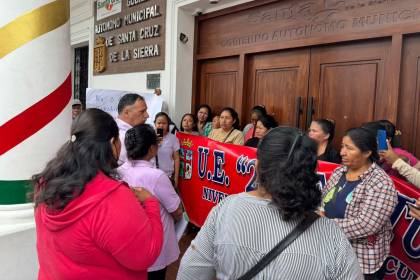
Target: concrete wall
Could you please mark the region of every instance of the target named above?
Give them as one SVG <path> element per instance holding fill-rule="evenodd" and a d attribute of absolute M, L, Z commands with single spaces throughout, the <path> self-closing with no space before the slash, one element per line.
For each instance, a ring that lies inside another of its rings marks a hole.
<path fill-rule="evenodd" d="M 37 279 L 38 269 L 38 265 L 36 249 L 36 235 L 35 228 L 30 229 L 12 234 L 5 235 L 0 237 L 0 264 L 1 278 L 9 280 L 26 280 Z"/>
<path fill-rule="evenodd" d="M 34 216 L 34 206 L 31 202 L 26 204 L 0 205 L 0 277 L 1 279 L 16 280 L 37 279 L 38 265 L 36 247 L 36 236 Z"/>

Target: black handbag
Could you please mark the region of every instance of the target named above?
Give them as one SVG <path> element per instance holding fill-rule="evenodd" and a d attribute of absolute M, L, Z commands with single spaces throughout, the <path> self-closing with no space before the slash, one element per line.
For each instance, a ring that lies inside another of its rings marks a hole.
<path fill-rule="evenodd" d="M 256 276 L 260 272 L 273 260 L 280 254 L 299 236 L 316 221 L 320 217 L 315 212 L 311 212 L 282 240 L 269 252 L 253 267 L 247 272 L 237 280 L 249 280 Z"/>

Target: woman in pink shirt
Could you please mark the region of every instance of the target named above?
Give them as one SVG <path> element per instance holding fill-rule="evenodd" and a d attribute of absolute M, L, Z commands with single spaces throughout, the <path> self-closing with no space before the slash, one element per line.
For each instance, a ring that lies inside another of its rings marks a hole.
<path fill-rule="evenodd" d="M 167 266 L 177 260 L 179 256 L 179 248 L 175 233 L 174 220 L 176 221 L 180 219 L 182 215 L 181 202 L 179 197 L 175 191 L 168 176 L 162 170 L 155 168 L 153 164 L 150 160 L 156 156 L 158 148 L 158 141 L 157 136 L 153 128 L 146 124 L 140 124 L 127 131 L 125 141 L 127 152 L 128 161 L 121 166 L 118 171 L 122 179 L 127 182 L 130 186 L 142 186 L 156 196 L 160 202 L 160 211 L 164 232 L 164 238 L 162 251 L 155 263 L 148 269 L 148 279 L 151 280 L 157 279 L 164 280 Z"/>
<path fill-rule="evenodd" d="M 33 177 L 35 188 L 35 214 L 39 268 L 38 279 L 147 279 L 147 268 L 157 259 L 162 247 L 163 235 L 159 209 L 159 201 L 146 190 L 137 190 L 133 192 L 125 183 L 114 179 L 115 171 L 121 147 L 116 123 L 110 115 L 98 109 L 88 109 L 75 119 L 72 126 L 70 140 L 62 146 L 55 158 L 51 160 L 43 171 Z"/>
<path fill-rule="evenodd" d="M 396 134 L 396 129 L 395 125 L 391 122 L 387 120 L 381 120 L 379 121 L 366 123 L 362 126 L 372 131 L 375 135 L 379 129 L 386 131 L 387 138 L 391 145 L 394 152 L 403 160 L 411 166 L 420 169 L 420 163 L 418 159 L 414 155 L 407 151 L 402 148 L 399 140 Z M 400 177 L 398 171 L 393 169 L 392 166 L 382 159 L 380 163 L 384 171 L 389 175 Z"/>

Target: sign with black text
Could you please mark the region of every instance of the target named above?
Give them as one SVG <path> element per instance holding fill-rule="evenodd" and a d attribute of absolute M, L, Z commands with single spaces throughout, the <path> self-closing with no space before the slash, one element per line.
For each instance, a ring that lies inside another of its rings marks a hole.
<path fill-rule="evenodd" d="M 104 41 L 104 50 L 100 53 L 106 53 L 105 62 L 99 54 L 94 57 L 94 64 L 102 71 L 94 71 L 95 76 L 96 75 L 138 72 L 164 69 L 165 35 L 165 24 L 166 0 L 97 0 L 95 3 L 95 23 L 94 27 L 95 37 L 95 42 L 99 42 Z"/>

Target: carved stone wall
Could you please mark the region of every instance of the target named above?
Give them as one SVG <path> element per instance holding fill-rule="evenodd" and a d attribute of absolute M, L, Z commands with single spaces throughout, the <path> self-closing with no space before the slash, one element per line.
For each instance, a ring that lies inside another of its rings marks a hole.
<path fill-rule="evenodd" d="M 200 34 L 206 34 L 199 39 L 198 54 L 205 54 L 264 45 L 277 45 L 285 42 L 296 41 L 312 38 L 321 38 L 325 41 L 327 37 L 374 32 L 385 29 L 402 27 L 408 24 L 420 24 L 420 1 L 416 0 L 318 0 L 305 1 L 290 0 L 286 1 L 280 1 L 246 10 L 200 21 L 199 25 Z"/>

